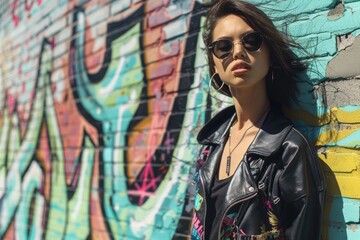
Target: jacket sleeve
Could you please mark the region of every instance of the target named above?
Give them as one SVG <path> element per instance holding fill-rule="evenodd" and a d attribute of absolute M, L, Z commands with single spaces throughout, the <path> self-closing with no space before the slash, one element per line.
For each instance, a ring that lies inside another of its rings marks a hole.
<path fill-rule="evenodd" d="M 303 136 L 299 133 L 295 132 L 290 140 L 283 142 L 284 150 L 282 155 L 284 167 L 279 179 L 279 185 L 281 197 L 283 201 L 281 212 L 281 221 L 284 228 L 286 239 L 293 240 L 311 239 L 314 240 L 321 239 L 321 233 L 325 193 L 324 178 L 320 167 L 319 160 L 314 150 Z"/>

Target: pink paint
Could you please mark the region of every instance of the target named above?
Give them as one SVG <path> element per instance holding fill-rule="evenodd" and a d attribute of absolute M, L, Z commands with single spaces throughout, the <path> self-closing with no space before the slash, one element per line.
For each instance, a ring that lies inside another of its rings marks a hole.
<path fill-rule="evenodd" d="M 154 27 L 165 24 L 165 23 L 170 21 L 180 16 L 182 13 L 181 11 L 177 11 L 177 14 L 170 15 L 167 8 L 169 7 L 163 7 L 157 11 L 152 12 L 149 17 L 148 21 L 149 27 Z"/>
<path fill-rule="evenodd" d="M 19 16 L 15 15 L 15 11 L 17 7 L 18 3 L 18 0 L 15 0 L 11 8 L 12 8 L 11 11 L 12 18 L 15 26 L 17 26 L 19 22 L 20 19 Z"/>
<path fill-rule="evenodd" d="M 34 3 L 34 0 L 25 0 L 24 4 L 25 2 L 25 9 L 26 11 L 30 11 L 31 10 Z M 30 5 L 29 3 L 30 1 Z"/>
<path fill-rule="evenodd" d="M 161 77 L 170 75 L 174 70 L 174 66 L 172 62 L 170 61 L 162 61 L 162 62 L 158 64 L 154 64 L 153 67 L 154 67 L 154 71 L 151 71 L 150 75 L 150 79 L 155 79 Z"/>
<path fill-rule="evenodd" d="M 203 237 L 204 233 L 203 225 L 201 223 L 198 217 L 197 218 L 196 212 L 194 212 L 193 221 L 194 228 L 197 230 L 200 237 L 201 238 Z"/>
<path fill-rule="evenodd" d="M 135 195 L 140 197 L 138 205 L 139 203 L 140 207 L 144 202 L 146 197 L 152 196 L 157 188 L 157 181 L 161 180 L 160 179 L 160 176 L 156 177 L 156 179 L 151 165 L 151 157 L 146 160 L 146 164 L 144 169 L 140 176 L 139 183 L 135 183 L 135 187 L 136 189 L 135 191 L 131 191 L 131 195 Z M 151 190 L 153 191 L 148 191 Z M 130 190 L 129 193 L 130 195 Z"/>
<path fill-rule="evenodd" d="M 13 22 L 16 28 L 16 25 L 17 27 L 20 21 L 20 17 L 19 16 L 15 14 L 15 10 L 16 12 L 18 5 L 18 1 L 20 0 L 14 0 L 14 1 L 11 7 L 11 14 Z M 34 2 L 34 0 L 24 0 L 25 11 L 29 12 L 33 8 Z M 38 6 L 42 4 L 42 0 L 37 0 L 37 4 Z M 20 6 L 22 6 L 21 4 Z"/>
<path fill-rule="evenodd" d="M 11 94 L 7 92 L 6 95 L 7 104 L 9 109 L 9 114 L 12 114 L 15 107 L 16 99 L 16 97 Z"/>
<path fill-rule="evenodd" d="M 73 174 L 71 171 L 67 171 L 66 174 L 67 175 L 71 176 L 72 174 L 71 188 L 76 189 L 80 176 L 80 172 L 82 164 L 80 161 L 79 164 L 78 163 L 75 169 L 75 171 Z M 67 164 L 67 168 L 73 170 L 73 162 L 70 166 L 70 164 Z"/>
<path fill-rule="evenodd" d="M 149 145 L 149 148 L 145 165 L 139 179 L 140 185 L 139 183 L 135 183 L 136 190 L 135 195 L 140 196 L 139 205 L 142 205 L 144 202 L 146 197 L 152 194 L 157 188 L 157 182 L 161 179 L 161 175 L 156 177 L 153 171 L 152 164 L 151 164 L 154 153 L 157 146 L 157 141 L 158 135 L 156 130 L 154 131 L 153 129 L 158 129 L 159 123 L 161 124 L 161 115 L 157 113 L 159 113 L 159 105 L 154 103 L 154 117 L 152 118 L 152 122 L 150 128 L 150 137 L 148 145 Z"/>
<path fill-rule="evenodd" d="M 164 8 L 163 8 L 158 11 L 152 12 L 149 17 L 148 20 L 148 26 L 151 28 L 161 25 L 172 19 L 168 17 L 166 13 L 166 9 Z"/>
<path fill-rule="evenodd" d="M 75 63 L 74 64 L 75 52 L 76 51 L 74 47 L 71 47 L 70 52 L 70 60 L 69 64 L 70 68 L 69 66 L 70 76 L 70 81 L 71 85 L 74 85 L 75 83 L 75 78 L 74 71 L 73 67 Z"/>
<path fill-rule="evenodd" d="M 146 5 L 146 12 L 149 12 L 155 10 L 155 9 L 160 7 L 164 5 L 164 1 L 162 0 L 154 0 L 152 1 L 148 1 Z"/>
<path fill-rule="evenodd" d="M 56 84 L 54 83 L 51 84 L 52 93 L 55 93 L 57 88 Z"/>
<path fill-rule="evenodd" d="M 176 56 L 180 54 L 180 41 L 173 41 L 172 43 L 171 41 L 170 48 L 167 49 L 163 48 L 160 49 L 160 54 L 163 56 L 167 57 L 171 57 Z"/>
<path fill-rule="evenodd" d="M 165 143 L 167 154 L 170 154 L 171 150 L 171 146 L 174 142 L 175 141 L 174 139 L 170 137 L 170 133 L 168 130 L 166 134 L 166 139 L 164 143 Z"/>
<path fill-rule="evenodd" d="M 56 45 L 55 38 L 54 37 L 49 40 L 50 44 L 51 50 L 55 50 L 54 49 Z"/>

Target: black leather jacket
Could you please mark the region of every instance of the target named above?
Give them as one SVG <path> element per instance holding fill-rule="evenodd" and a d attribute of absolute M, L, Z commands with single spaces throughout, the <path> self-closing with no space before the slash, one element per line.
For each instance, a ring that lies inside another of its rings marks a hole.
<path fill-rule="evenodd" d="M 306 138 L 294 128 L 290 122 L 275 110 L 271 109 L 262 126 L 231 179 L 221 212 L 223 221 L 230 209 L 236 209 L 236 217 L 232 223 L 232 235 L 228 235 L 227 239 L 283 239 L 316 240 L 321 238 L 321 231 L 325 192 L 324 178 L 317 155 Z M 221 157 L 231 123 L 235 115 L 235 110 L 232 106 L 223 110 L 207 123 L 199 133 L 198 140 L 203 146 L 198 159 L 198 170 L 195 176 L 197 194 L 195 198 L 193 226 L 190 239 L 205 239 L 206 214 L 213 209 L 207 209 L 210 188 L 213 182 Z"/>

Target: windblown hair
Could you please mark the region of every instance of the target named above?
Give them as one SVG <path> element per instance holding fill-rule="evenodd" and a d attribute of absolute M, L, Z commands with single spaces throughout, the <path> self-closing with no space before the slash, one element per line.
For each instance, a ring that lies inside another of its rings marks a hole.
<path fill-rule="evenodd" d="M 233 14 L 240 17 L 257 32 L 260 32 L 265 37 L 264 40 L 269 49 L 270 57 L 270 68 L 266 78 L 267 92 L 271 105 L 279 107 L 290 105 L 291 101 L 297 102 L 297 98 L 298 90 L 297 81 L 299 77 L 307 68 L 307 64 L 301 61 L 298 56 L 294 53 L 293 48 L 303 49 L 300 45 L 296 43 L 286 34 L 277 29 L 270 18 L 262 11 L 252 4 L 246 2 L 241 0 L 220 0 L 214 2 L 208 11 L 205 22 L 204 27 L 203 39 L 206 47 L 209 67 L 210 77 L 215 73 L 213 57 L 212 53 L 208 48 L 213 41 L 212 36 L 218 20 L 228 15 Z M 219 92 L 230 97 L 232 97 L 228 86 L 225 83 Z M 217 75 L 211 85 L 217 89 L 222 85 L 222 81 Z"/>

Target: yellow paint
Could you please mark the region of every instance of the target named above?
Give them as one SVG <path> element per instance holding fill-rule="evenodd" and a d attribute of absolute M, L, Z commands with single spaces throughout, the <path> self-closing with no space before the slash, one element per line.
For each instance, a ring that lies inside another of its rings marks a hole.
<path fill-rule="evenodd" d="M 341 140 L 349 136 L 355 132 L 360 130 L 360 129 L 354 128 L 353 128 L 350 126 L 348 127 L 352 129 L 339 130 L 333 129 L 326 131 L 320 134 L 318 138 L 317 137 L 316 145 L 320 146 L 332 144 L 336 143 Z"/>
<path fill-rule="evenodd" d="M 300 120 L 304 122 L 306 124 L 310 126 L 320 126 L 328 124 L 330 121 L 330 113 L 328 113 L 318 116 L 319 115 L 315 115 L 309 112 L 304 109 L 284 109 L 285 115 L 289 118 L 293 120 Z"/>
<path fill-rule="evenodd" d="M 291 119 L 295 120 L 299 120 L 310 126 L 320 126 L 328 124 L 331 122 L 348 123 L 359 123 L 360 121 L 360 109 L 355 111 L 349 112 L 346 111 L 337 107 L 333 107 L 330 111 L 325 114 L 320 115 L 316 115 L 309 112 L 305 109 L 284 109 L 285 115 Z"/>
<path fill-rule="evenodd" d="M 323 162 L 322 166 L 325 172 L 327 187 L 327 192 L 329 196 L 339 196 L 360 199 L 360 150 L 340 148 L 341 147 L 333 147 L 326 150 L 325 155 L 320 153 L 319 156 Z M 320 116 L 312 114 L 304 109 L 286 109 L 285 112 L 290 119 L 303 121 L 306 124 L 310 126 L 324 126 L 328 127 L 328 130 L 321 133 L 316 140 L 316 146 L 323 146 L 335 144 L 339 141 L 348 137 L 355 132 L 360 130 L 360 126 L 355 123 L 360 123 L 360 110 L 350 112 L 334 107 L 327 113 Z M 342 130 L 338 130 L 334 127 L 340 123 L 346 123 L 350 125 L 347 127 L 342 126 Z"/>
<path fill-rule="evenodd" d="M 330 148 L 324 153 L 318 154 L 322 161 L 322 167 L 324 171 L 326 179 L 327 187 L 327 194 L 331 196 L 340 196 L 352 198 L 360 199 L 360 150 L 354 150 L 342 148 Z"/>
<path fill-rule="evenodd" d="M 342 153 L 327 152 L 327 155 L 325 159 L 325 156 L 321 154 L 320 157 L 324 162 L 328 165 L 332 172 L 339 173 L 337 172 L 346 173 L 350 173 L 354 171 L 357 171 L 357 169 L 360 165 L 360 154 L 356 154 Z"/>
<path fill-rule="evenodd" d="M 334 179 L 334 175 L 330 176 L 328 175 L 324 175 L 326 176 L 327 190 L 327 195 L 330 196 L 339 196 L 346 197 L 354 199 L 360 199 L 360 177 L 344 176 L 335 175 Z"/>
<path fill-rule="evenodd" d="M 318 138 L 315 144 L 320 146 L 324 145 L 335 144 L 339 141 L 349 136 L 355 132 L 360 130 L 360 126 L 356 125 L 343 126 L 343 130 L 337 130 L 338 124 L 341 123 L 356 123 L 360 122 L 360 110 L 352 112 L 347 112 L 336 107 L 331 109 L 329 114 L 330 122 L 328 125 L 329 130 L 321 133 Z"/>
<path fill-rule="evenodd" d="M 355 111 L 349 112 L 343 110 L 335 107 L 330 110 L 339 123 L 359 123 L 360 121 L 360 109 Z"/>

